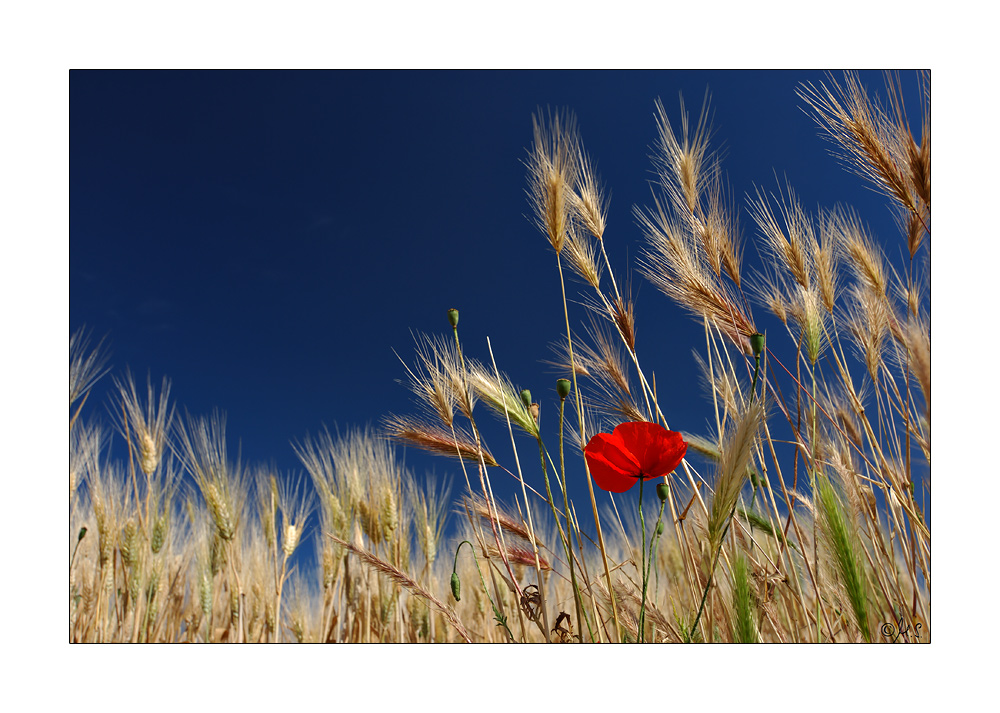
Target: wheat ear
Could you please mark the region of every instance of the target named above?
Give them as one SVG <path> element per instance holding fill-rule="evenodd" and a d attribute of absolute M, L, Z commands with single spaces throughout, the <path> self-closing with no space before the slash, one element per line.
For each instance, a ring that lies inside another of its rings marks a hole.
<path fill-rule="evenodd" d="M 415 581 L 394 566 L 380 559 L 366 550 L 339 538 L 327 532 L 330 539 L 358 556 L 367 565 L 373 569 L 386 575 L 392 580 L 414 594 L 423 598 L 436 607 L 455 628 L 461 637 L 468 643 L 472 643 L 471 636 L 462 624 L 453 609 L 444 604 L 424 589 Z"/>

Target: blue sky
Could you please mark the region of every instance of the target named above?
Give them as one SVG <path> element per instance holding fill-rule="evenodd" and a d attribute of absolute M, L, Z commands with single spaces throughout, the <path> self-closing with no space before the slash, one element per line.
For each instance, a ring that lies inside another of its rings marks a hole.
<path fill-rule="evenodd" d="M 303 470 L 290 444 L 318 431 L 379 425 L 385 415 L 416 413 L 398 354 L 412 364 L 413 333 L 448 335 L 447 308 L 461 310 L 460 332 L 467 354 L 488 360 L 487 336 L 500 368 L 542 403 L 542 428 L 554 449 L 557 405 L 551 345 L 565 333 L 555 256 L 530 219 L 524 159 L 532 138 L 532 114 L 540 109 L 570 109 L 611 199 L 605 244 L 619 280 L 630 280 L 636 297 L 638 349 L 645 370 L 656 373 L 659 400 L 673 428 L 707 435 L 714 419 L 691 351 L 704 347 L 703 329 L 635 271 L 644 243 L 632 207 L 652 205 L 654 101 L 661 98 L 675 127 L 680 123 L 679 95 L 695 121 L 709 90 L 715 140 L 738 209 L 747 265 L 757 266 L 756 227 L 746 210 L 746 195 L 792 185 L 807 210 L 851 204 L 898 259 L 898 232 L 885 200 L 836 160 L 795 92 L 800 83 L 830 81 L 815 71 L 536 71 L 124 72 L 75 70 L 70 74 L 70 329 L 86 326 L 98 338 L 106 336 L 114 371 L 171 378 L 178 411 L 205 416 L 215 408 L 227 413 L 229 449 L 249 463 L 268 463 L 287 473 Z M 406 449 L 406 463 L 416 474 L 461 475 L 455 463 Z M 511 468 L 513 459 L 505 429 L 485 431 L 493 453 Z M 570 280 L 571 320 L 582 328 L 587 312 L 578 304 L 589 288 Z M 529 483 L 542 487 L 530 439 L 518 443 Z M 782 341 L 772 345 L 790 348 L 780 325 L 756 306 L 757 320 Z M 914 122 L 920 118 L 914 75 L 902 74 Z M 106 378 L 87 407 L 106 419 Z M 881 72 L 861 73 L 869 89 L 884 92 Z M 510 501 L 513 482 L 498 475 L 500 498 Z"/>

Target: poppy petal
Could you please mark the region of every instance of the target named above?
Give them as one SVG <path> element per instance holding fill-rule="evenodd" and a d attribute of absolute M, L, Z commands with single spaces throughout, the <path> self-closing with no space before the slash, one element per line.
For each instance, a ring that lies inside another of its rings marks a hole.
<path fill-rule="evenodd" d="M 593 454 L 587 453 L 587 461 L 591 474 L 598 487 L 605 491 L 616 493 L 626 492 L 638 482 L 638 476 L 630 474 L 625 474 L 606 460 L 602 454 Z"/>
<path fill-rule="evenodd" d="M 599 433 L 593 436 L 586 447 L 584 452 L 599 454 L 613 467 L 622 473 L 637 476 L 641 468 L 641 464 L 623 439 L 620 434 L 609 434 Z"/>
<path fill-rule="evenodd" d="M 637 481 L 640 470 L 639 463 L 626 447 L 619 435 L 599 433 L 592 437 L 585 449 L 586 460 L 595 481 L 602 490 L 618 493 L 624 492 L 632 487 Z"/>
<path fill-rule="evenodd" d="M 679 432 L 669 431 L 659 424 L 644 422 L 626 422 L 615 428 L 614 433 L 620 436 L 622 441 L 638 463 L 642 477 L 646 479 L 664 476 L 676 469 L 686 454 L 687 444 Z"/>

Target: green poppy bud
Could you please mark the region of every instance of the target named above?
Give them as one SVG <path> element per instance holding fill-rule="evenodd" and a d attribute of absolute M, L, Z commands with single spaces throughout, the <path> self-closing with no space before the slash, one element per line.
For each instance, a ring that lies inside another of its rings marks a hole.
<path fill-rule="evenodd" d="M 657 524 L 655 533 L 657 537 L 658 536 L 662 535 L 662 534 L 664 530 L 664 524 L 662 520 L 660 520 Z"/>
<path fill-rule="evenodd" d="M 453 328 L 457 328 L 457 326 L 459 319 L 459 311 L 453 308 L 448 310 L 448 318 L 450 323 Z"/>
<path fill-rule="evenodd" d="M 763 334 L 755 333 L 749 338 L 754 357 L 759 357 L 764 348 L 765 338 Z"/>
<path fill-rule="evenodd" d="M 569 394 L 571 389 L 571 382 L 567 379 L 558 379 L 556 384 L 557 392 L 561 400 L 565 400 Z"/>
<path fill-rule="evenodd" d="M 525 407 L 530 410 L 532 402 L 530 390 L 525 389 L 520 392 L 520 397 Z"/>
<path fill-rule="evenodd" d="M 86 534 L 87 532 L 87 528 L 82 526 L 78 534 L 78 542 L 82 540 Z"/>
<path fill-rule="evenodd" d="M 669 487 L 667 483 L 662 482 L 656 485 L 656 491 L 657 495 L 661 502 L 666 501 L 669 493 Z"/>
<path fill-rule="evenodd" d="M 460 601 L 460 580 L 457 572 L 453 572 L 451 576 L 451 590 L 454 598 L 456 602 Z"/>

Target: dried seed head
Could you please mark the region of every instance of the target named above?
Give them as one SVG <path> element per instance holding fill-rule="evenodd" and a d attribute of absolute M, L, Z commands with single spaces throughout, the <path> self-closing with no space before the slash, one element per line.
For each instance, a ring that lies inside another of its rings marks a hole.
<path fill-rule="evenodd" d="M 719 465 L 719 474 L 716 482 L 709 521 L 710 549 L 714 551 L 721 543 L 723 534 L 746 478 L 748 467 L 752 465 L 754 441 L 764 417 L 763 408 L 760 401 L 754 401 L 734 418 L 733 427 L 721 451 L 722 455 Z"/>
<path fill-rule="evenodd" d="M 301 530 L 293 524 L 288 524 L 285 528 L 283 539 L 283 551 L 286 557 L 290 557 L 298 545 Z"/>
<path fill-rule="evenodd" d="M 512 543 L 508 542 L 506 545 L 506 558 L 511 564 L 527 567 L 535 567 L 536 563 L 534 550 L 527 546 L 516 542 Z M 538 565 L 541 570 L 550 570 L 551 567 L 547 560 L 539 554 L 538 557 Z M 491 557 L 495 556 L 499 557 L 499 550 L 494 546 L 488 546 L 488 551 Z"/>
<path fill-rule="evenodd" d="M 231 506 L 226 497 L 215 483 L 208 483 L 205 489 L 205 495 L 210 512 L 220 537 L 225 541 L 231 541 L 235 533 L 235 524 Z"/>
<path fill-rule="evenodd" d="M 856 73 L 846 71 L 844 85 L 834 84 L 833 91 L 821 83 L 818 88 L 810 83 L 801 85 L 796 93 L 812 107 L 815 120 L 841 148 L 843 158 L 847 164 L 906 209 L 917 212 L 917 196 L 926 193 L 929 200 L 929 184 L 923 184 L 923 168 L 918 166 L 914 175 L 913 162 L 924 164 L 923 150 L 917 151 L 903 115 L 898 91 L 890 84 L 889 88 L 896 111 L 896 117 L 890 117 L 878 102 L 871 99 Z M 929 179 L 929 143 L 928 139 L 926 158 L 927 175 Z M 919 187 L 911 193 L 915 177 Z"/>
<path fill-rule="evenodd" d="M 599 290 L 602 272 L 597 255 L 597 247 L 590 241 L 571 226 L 567 226 L 565 249 L 567 253 L 570 267 L 589 285 Z"/>
<path fill-rule="evenodd" d="M 210 556 L 210 563 L 211 573 L 213 577 L 225 568 L 227 561 L 227 556 L 224 544 L 224 540 L 220 537 L 218 530 L 216 530 L 212 537 Z"/>
<path fill-rule="evenodd" d="M 623 341 L 631 351 L 635 352 L 636 344 L 635 303 L 626 295 L 619 294 L 610 303 L 610 315 Z"/>
<path fill-rule="evenodd" d="M 837 214 L 825 213 L 820 220 L 820 233 L 822 240 L 817 242 L 813 256 L 813 261 L 823 305 L 829 313 L 833 312 L 837 294 L 838 284 L 838 273 L 840 252 L 838 246 Z"/>
<path fill-rule="evenodd" d="M 140 453 L 140 467 L 147 476 L 151 476 L 155 471 L 159 463 L 160 457 L 160 450 L 157 444 L 152 437 L 148 430 L 143 429 L 140 435 L 139 451 Z"/>
<path fill-rule="evenodd" d="M 889 316 L 887 302 L 879 295 L 866 288 L 856 285 L 851 292 L 853 303 L 848 314 L 848 324 L 864 359 L 868 372 L 875 384 L 878 380 L 877 375 L 882 362 L 886 335 L 889 329 Z"/>
<path fill-rule="evenodd" d="M 420 540 L 425 558 L 430 566 L 435 561 L 437 549 L 437 538 L 433 529 L 430 524 L 425 522 L 421 530 Z"/>
<path fill-rule="evenodd" d="M 558 255 L 564 246 L 577 176 L 577 160 L 578 144 L 574 117 L 557 113 L 550 116 L 547 125 L 537 117 L 533 117 L 534 141 L 528 161 L 529 175 L 529 197 L 533 205 L 537 222 L 540 228 L 547 236 L 551 245 Z"/>
<path fill-rule="evenodd" d="M 440 419 L 443 424 L 450 427 L 454 420 L 454 410 L 464 391 L 464 372 L 455 342 L 421 335 L 416 338 L 417 345 L 416 352 L 417 361 L 413 369 L 403 364 L 410 378 L 410 388 L 426 408 Z M 471 411 L 471 406 L 463 403 L 461 408 L 466 412 Z"/>
<path fill-rule="evenodd" d="M 756 299 L 782 321 L 787 327 L 790 307 L 783 282 L 780 278 L 773 278 L 757 274 L 757 279 L 751 285 L 751 292 Z"/>
<path fill-rule="evenodd" d="M 212 576 L 208 568 L 202 568 L 199 583 L 199 602 L 202 614 L 204 618 L 210 617 L 212 609 Z"/>
<path fill-rule="evenodd" d="M 845 254 L 854 273 L 860 282 L 876 294 L 883 295 L 887 293 L 888 281 L 882 252 L 863 226 L 858 215 L 852 211 L 842 211 L 839 215 L 839 245 Z"/>
<path fill-rule="evenodd" d="M 99 562 L 102 569 L 106 567 L 111 561 L 114 548 L 114 534 L 112 530 L 112 523 L 104 502 L 95 499 L 93 507 L 97 521 L 99 540 Z"/>
<path fill-rule="evenodd" d="M 581 149 L 578 156 L 579 178 L 577 189 L 573 197 L 573 208 L 579 220 L 596 239 L 602 240 L 606 225 L 607 203 L 604 193 L 597 179 L 589 156 Z"/>
<path fill-rule="evenodd" d="M 667 215 L 662 204 L 657 201 L 655 210 L 648 215 L 638 210 L 636 215 L 645 233 L 648 244 L 641 261 L 641 271 L 663 293 L 699 318 L 707 319 L 728 337 L 745 353 L 749 353 L 748 337 L 759 330 L 754 327 L 752 316 L 744 312 L 742 302 L 729 286 L 707 267 L 694 240 Z"/>
<path fill-rule="evenodd" d="M 930 332 L 928 323 L 921 318 L 908 323 L 905 338 L 912 372 L 925 398 L 925 418 L 930 419 L 931 380 L 930 357 L 931 359 Z"/>
<path fill-rule="evenodd" d="M 768 200 L 758 189 L 756 201 L 751 203 L 751 213 L 765 240 L 765 245 L 774 257 L 777 264 L 783 264 L 791 277 L 804 289 L 811 289 L 811 269 L 812 247 L 816 242 L 812 224 L 798 200 L 791 186 L 786 186 L 786 192 L 775 198 L 779 205 L 779 211 L 785 228 L 782 228 Z"/>
<path fill-rule="evenodd" d="M 239 620 L 239 613 L 240 609 L 239 600 L 239 594 L 237 589 L 233 588 L 229 599 L 230 607 L 230 614 L 231 618 L 230 620 L 232 624 L 237 624 Z"/>
<path fill-rule="evenodd" d="M 485 526 L 489 527 L 489 522 L 495 518 L 498 525 L 507 532 L 527 542 L 531 542 L 531 535 L 522 520 L 498 507 L 494 508 L 483 498 L 476 496 L 469 496 L 464 499 L 464 504 L 468 511 L 482 519 Z M 545 546 L 539 539 L 536 532 L 535 542 L 540 548 Z"/>
<path fill-rule="evenodd" d="M 367 537 L 371 540 L 372 544 L 377 546 L 381 542 L 382 536 L 382 529 L 378 521 L 378 512 L 363 500 L 358 503 L 358 512 L 361 529 Z"/>
<path fill-rule="evenodd" d="M 927 232 L 927 227 L 930 222 L 930 212 L 927 204 L 921 203 L 918 207 L 918 212 L 909 213 L 906 229 L 907 241 L 911 258 L 913 258 L 918 250 Z"/>
<path fill-rule="evenodd" d="M 711 131 L 709 124 L 710 118 L 708 110 L 709 96 L 707 91 L 701 114 L 693 136 L 689 128 L 689 117 L 684 106 L 683 97 L 680 101 L 681 121 L 681 137 L 677 138 L 661 101 L 657 99 L 656 103 L 659 140 L 655 159 L 661 183 L 677 206 L 693 216 L 696 212 L 702 191 L 712 176 L 713 163 L 709 151 L 709 142 Z"/>
<path fill-rule="evenodd" d="M 336 556 L 332 548 L 329 544 L 325 544 L 322 553 L 323 581 L 324 590 L 330 589 L 336 580 L 339 572 L 340 557 Z"/>
<path fill-rule="evenodd" d="M 493 468 L 499 464 L 485 447 L 479 448 L 471 436 L 457 427 L 454 433 L 412 417 L 389 416 L 385 421 L 386 429 L 391 439 L 411 445 L 436 454 L 454 457 L 458 454 L 463 460 L 478 462 L 481 454 L 485 464 Z"/>

